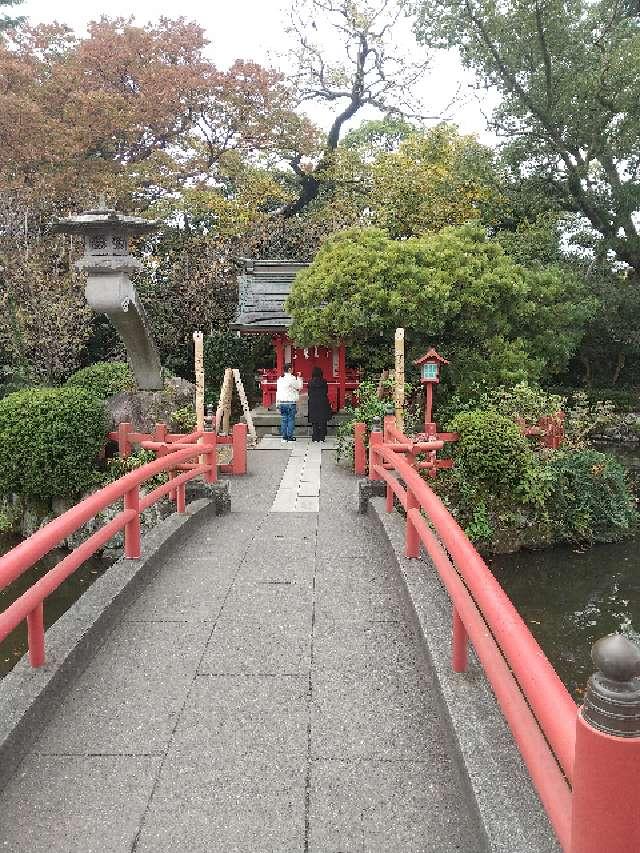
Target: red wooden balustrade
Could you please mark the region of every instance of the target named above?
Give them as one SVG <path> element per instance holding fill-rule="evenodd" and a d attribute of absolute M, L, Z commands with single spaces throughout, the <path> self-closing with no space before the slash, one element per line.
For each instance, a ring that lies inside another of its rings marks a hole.
<path fill-rule="evenodd" d="M 45 661 L 43 602 L 68 577 L 119 531 L 124 530 L 124 553 L 127 558 L 136 559 L 141 555 L 140 513 L 168 494 L 175 500 L 177 513 L 185 513 L 185 485 L 189 481 L 203 474 L 205 482 L 212 483 L 217 480 L 216 433 L 204 433 L 178 437 L 173 446 L 161 445 L 168 452 L 92 494 L 48 524 L 0 558 L 0 589 L 7 587 L 51 550 L 61 545 L 65 539 L 100 512 L 120 500 L 124 499 L 124 509 L 75 549 L 29 588 L 0 615 L 0 641 L 4 640 L 21 622 L 27 620 L 29 658 L 32 666 L 41 667 Z M 141 498 L 139 486 L 161 472 L 168 472 L 173 478 Z M 193 444 L 199 437 L 203 443 Z M 135 440 L 129 433 L 127 441 Z"/>
<path fill-rule="evenodd" d="M 422 546 L 428 554 L 452 602 L 452 669 L 463 674 L 467 666 L 468 641 L 472 644 L 516 742 L 563 850 L 567 853 L 637 853 L 640 848 L 640 787 L 637 782 L 640 765 L 640 738 L 611 737 L 587 724 L 579 714 L 578 708 L 516 609 L 459 525 L 417 471 L 405 446 L 411 442 L 390 424 L 386 432 L 374 432 L 369 435 L 369 478 L 386 482 L 387 494 L 386 509 L 392 511 L 395 497 L 406 512 L 405 556 L 418 559 Z"/>

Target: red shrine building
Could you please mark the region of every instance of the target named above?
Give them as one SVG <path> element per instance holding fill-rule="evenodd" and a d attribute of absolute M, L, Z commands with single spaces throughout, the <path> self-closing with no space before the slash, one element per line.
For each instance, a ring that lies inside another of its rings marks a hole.
<path fill-rule="evenodd" d="M 275 367 L 261 370 L 262 405 L 266 408 L 275 405 L 276 379 L 283 374 L 284 363 L 290 363 L 294 373 L 300 373 L 304 380 L 304 392 L 314 367 L 319 365 L 328 384 L 329 400 L 334 411 L 338 412 L 349 402 L 358 386 L 358 371 L 346 367 L 346 346 L 342 343 L 332 348 L 323 346 L 297 347 L 288 336 L 287 331 L 292 321 L 285 311 L 284 305 L 296 274 L 309 265 L 286 260 L 245 260 L 243 273 L 239 276 L 239 302 L 237 314 L 230 328 L 244 334 L 258 334 L 271 336 L 274 352 Z"/>

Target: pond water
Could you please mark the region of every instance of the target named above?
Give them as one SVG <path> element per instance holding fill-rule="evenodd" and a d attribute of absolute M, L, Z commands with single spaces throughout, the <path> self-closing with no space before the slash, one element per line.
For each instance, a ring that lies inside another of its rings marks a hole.
<path fill-rule="evenodd" d="M 640 540 L 634 539 L 622 543 L 599 545 L 584 552 L 567 548 L 495 556 L 488 564 L 520 613 L 552 664 L 576 701 L 581 702 L 587 681 L 594 668 L 590 658 L 592 644 L 606 634 L 619 631 L 640 642 Z"/>
<path fill-rule="evenodd" d="M 95 557 L 88 560 L 73 574 L 45 601 L 44 609 L 45 629 L 54 623 L 111 564 L 111 560 Z M 49 554 L 35 566 L 4 590 L 0 590 L 0 613 L 4 610 L 30 586 L 52 568 L 69 552 L 59 549 Z M 27 639 L 26 622 L 22 624 L 0 644 L 0 679 L 9 672 L 27 650 Z M 0 543 L 0 556 L 19 543 L 19 539 L 1 538 Z"/>

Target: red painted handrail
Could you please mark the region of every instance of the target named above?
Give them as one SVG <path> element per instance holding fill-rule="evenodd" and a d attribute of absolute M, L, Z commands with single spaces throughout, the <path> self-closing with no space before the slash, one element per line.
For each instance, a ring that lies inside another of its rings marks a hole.
<path fill-rule="evenodd" d="M 407 513 L 406 556 L 418 557 L 421 542 L 431 558 L 451 599 L 454 610 L 453 666 L 456 671 L 465 670 L 467 636 L 471 640 L 516 741 L 563 848 L 570 849 L 571 793 L 574 760 L 577 706 L 519 614 L 478 553 L 450 513 L 406 458 L 395 450 L 394 444 L 384 444 L 379 432 L 370 445 L 370 476 L 387 482 L 387 509 L 392 510 L 394 493 Z"/>
<path fill-rule="evenodd" d="M 140 513 L 169 492 L 175 495 L 177 512 L 185 512 L 185 483 L 201 474 L 211 483 L 217 479 L 216 438 L 215 433 L 205 433 L 202 437 L 204 443 L 185 447 L 146 464 L 99 490 L 65 512 L 0 558 L 0 590 L 13 582 L 51 550 L 60 546 L 65 539 L 98 513 L 119 500 L 124 499 L 124 510 L 74 550 L 28 589 L 0 615 L 0 641 L 4 640 L 23 620 L 27 619 L 30 663 L 35 667 L 44 665 L 44 651 L 43 602 L 63 581 L 119 531 L 125 530 L 125 556 L 134 559 L 140 557 Z M 195 465 L 154 490 L 141 500 L 139 492 L 140 485 L 161 472 L 173 472 L 192 459 L 203 455 L 207 464 Z"/>

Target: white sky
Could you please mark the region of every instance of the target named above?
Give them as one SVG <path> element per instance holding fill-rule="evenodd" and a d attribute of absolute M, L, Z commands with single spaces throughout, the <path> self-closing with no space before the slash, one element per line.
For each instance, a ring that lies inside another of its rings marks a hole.
<path fill-rule="evenodd" d="M 73 27 L 79 34 L 83 34 L 87 23 L 105 14 L 111 17 L 130 17 L 133 13 L 138 24 L 156 20 L 162 16 L 174 18 L 180 15 L 200 23 L 211 43 L 207 52 L 218 67 L 228 67 L 236 58 L 249 59 L 284 69 L 284 60 L 277 56 L 285 52 L 289 43 L 285 28 L 285 12 L 290 0 L 183 0 L 179 3 L 171 0 L 100 0 L 96 3 L 67 0 L 48 2 L 41 0 L 26 0 L 15 12 L 26 15 L 32 22 L 50 22 L 55 20 Z M 494 138 L 487 130 L 483 112 L 489 113 L 496 100 L 483 93 L 484 104 L 480 104 L 468 92 L 467 84 L 470 78 L 463 70 L 455 55 L 443 52 L 432 62 L 432 70 L 424 79 L 418 91 L 429 114 L 441 114 L 462 86 L 459 102 L 446 114 L 465 133 L 475 133 L 485 144 L 494 144 Z M 326 124 L 326 112 L 311 106 L 307 111 L 317 123 Z M 354 124 L 367 117 L 375 117 L 375 112 L 367 116 L 362 110 Z"/>

